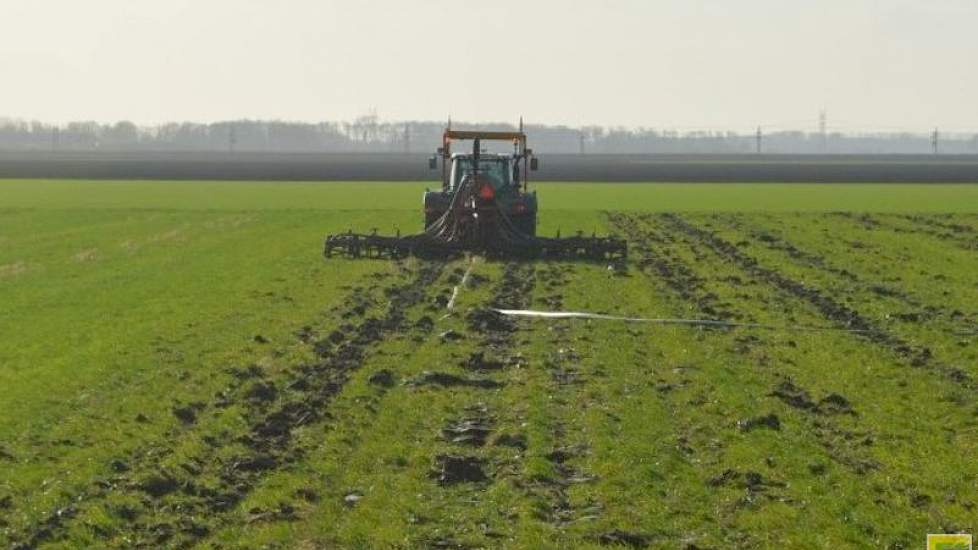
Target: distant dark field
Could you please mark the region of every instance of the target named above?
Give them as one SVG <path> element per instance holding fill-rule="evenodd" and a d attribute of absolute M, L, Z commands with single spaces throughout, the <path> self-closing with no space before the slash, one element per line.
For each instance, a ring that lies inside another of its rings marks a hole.
<path fill-rule="evenodd" d="M 900 183 L 978 183 L 978 156 L 827 155 L 821 156 L 791 155 L 541 155 L 541 169 L 533 179 L 545 181 L 630 182 L 789 182 L 844 183 L 887 182 Z M 157 179 L 217 180 L 354 181 L 423 181 L 436 179 L 437 173 L 428 171 L 425 154 L 382 153 L 215 153 L 107 152 L 92 153 L 0 152 L 0 178 Z"/>

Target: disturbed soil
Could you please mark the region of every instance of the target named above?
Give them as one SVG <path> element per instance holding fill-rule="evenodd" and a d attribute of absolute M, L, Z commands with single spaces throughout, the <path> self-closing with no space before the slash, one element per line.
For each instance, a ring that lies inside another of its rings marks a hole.
<path fill-rule="evenodd" d="M 181 365 L 180 380 L 205 384 L 214 391 L 159 396 L 161 414 L 131 414 L 126 429 L 157 428 L 161 434 L 119 451 L 109 449 L 77 482 L 58 484 L 48 506 L 35 506 L 37 494 L 0 485 L 0 544 L 21 550 L 45 547 L 190 548 L 386 547 L 409 548 L 764 548 L 780 540 L 813 547 L 916 547 L 927 532 L 975 532 L 978 411 L 975 350 L 978 291 L 974 284 L 976 216 L 832 214 L 788 216 L 608 212 L 606 226 L 629 240 L 629 262 L 620 266 L 568 262 L 398 261 L 340 288 L 328 308 L 290 328 L 289 341 L 253 331 L 241 340 L 256 360 L 230 363 L 206 376 Z M 51 485 L 91 441 L 64 439 L 39 443 L 30 451 L 0 441 L 0 465 L 40 464 Z M 661 319 L 705 319 L 721 323 L 702 327 L 573 319 L 528 319 L 503 316 L 496 309 L 570 310 Z M 183 365 L 178 343 L 159 340 L 160 361 Z M 261 298 L 287 301 L 288 293 L 264 291 Z"/>

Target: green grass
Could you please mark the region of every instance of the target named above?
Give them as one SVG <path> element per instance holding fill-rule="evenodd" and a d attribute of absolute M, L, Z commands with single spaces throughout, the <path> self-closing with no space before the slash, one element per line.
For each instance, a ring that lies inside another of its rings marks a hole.
<path fill-rule="evenodd" d="M 969 185 L 905 184 L 894 185 L 880 184 L 843 185 L 836 184 L 709 184 L 530 183 L 540 193 L 542 208 L 547 212 L 564 210 L 721 211 L 784 211 L 965 212 L 978 212 L 978 187 Z M 334 210 L 417 210 L 424 188 L 437 188 L 437 183 L 333 182 L 311 183 L 210 182 L 8 180 L 0 182 L 0 205 L 9 208 L 65 208 L 259 210 L 297 209 Z"/>
<path fill-rule="evenodd" d="M 562 262 L 525 263 L 322 260 L 321 237 L 328 231 L 417 226 L 420 185 L 384 183 L 282 183 L 0 181 L 0 544 L 67 548 L 201 545 L 243 548 L 413 548 L 428 547 L 603 548 L 620 541 L 657 547 L 914 547 L 930 532 L 974 532 L 978 515 L 978 401 L 977 302 L 978 188 L 969 186 L 540 184 L 542 232 L 577 229 L 626 232 L 632 248 L 625 276 L 600 265 Z M 518 321 L 514 333 L 480 332 L 466 318 L 488 304 L 659 317 L 723 318 L 768 324 L 842 327 L 840 310 L 872 326 L 872 336 L 842 331 L 729 330 L 591 321 Z M 481 458 L 487 481 L 442 485 L 433 476 L 439 454 Z M 468 446 L 443 436 L 445 426 L 477 417 L 490 428 L 484 446 Z M 473 275 L 450 315 L 443 303 L 469 267 Z M 491 386 L 429 384 L 433 372 Z M 476 372 L 464 366 L 479 352 L 499 367 Z M 162 476 L 174 484 L 154 495 L 149 482 Z M 745 428 L 745 422 L 773 416 L 778 425 Z M 285 415 L 289 431 L 262 431 Z M 450 329 L 463 339 L 441 338 Z"/>

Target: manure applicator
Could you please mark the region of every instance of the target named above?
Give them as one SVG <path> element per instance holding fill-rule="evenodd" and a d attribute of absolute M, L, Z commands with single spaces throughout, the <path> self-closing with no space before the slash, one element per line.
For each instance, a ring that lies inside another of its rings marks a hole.
<path fill-rule="evenodd" d="M 416 234 L 388 236 L 348 232 L 326 236 L 323 254 L 328 257 L 338 254 L 354 257 L 401 257 L 412 255 L 423 257 L 443 257 L 471 253 L 494 257 L 583 259 L 600 261 L 625 259 L 627 252 L 626 241 L 613 236 L 585 236 L 580 232 L 567 238 L 537 236 L 537 193 L 528 189 L 529 172 L 537 170 L 538 160 L 527 146 L 527 139 L 521 123 L 518 132 L 444 130 L 442 147 L 429 160 L 429 168 L 436 170 L 441 156 L 442 185 L 440 190 L 426 190 L 423 197 L 424 231 Z M 481 148 L 484 141 L 509 141 L 514 145 L 512 154 L 484 153 Z M 471 153 L 451 153 L 451 146 L 454 141 L 472 141 Z"/>

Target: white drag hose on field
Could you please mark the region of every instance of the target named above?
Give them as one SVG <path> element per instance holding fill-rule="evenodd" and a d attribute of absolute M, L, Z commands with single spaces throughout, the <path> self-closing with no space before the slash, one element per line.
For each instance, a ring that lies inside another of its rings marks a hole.
<path fill-rule="evenodd" d="M 753 323 L 733 322 L 717 320 L 699 319 L 647 318 L 620 316 L 583 312 L 560 312 L 527 310 L 493 309 L 491 310 L 505 316 L 553 319 L 589 319 L 660 324 L 726 327 L 755 328 L 781 330 L 824 331 L 834 330 L 850 332 L 867 332 L 866 330 L 837 327 L 820 327 L 797 325 L 787 325 L 783 326 Z"/>
<path fill-rule="evenodd" d="M 446 307 L 448 311 L 452 311 L 459 293 L 460 288 L 465 286 L 473 269 L 475 262 L 473 258 L 470 258 L 470 263 L 459 284 L 454 287 L 449 301 Z"/>

